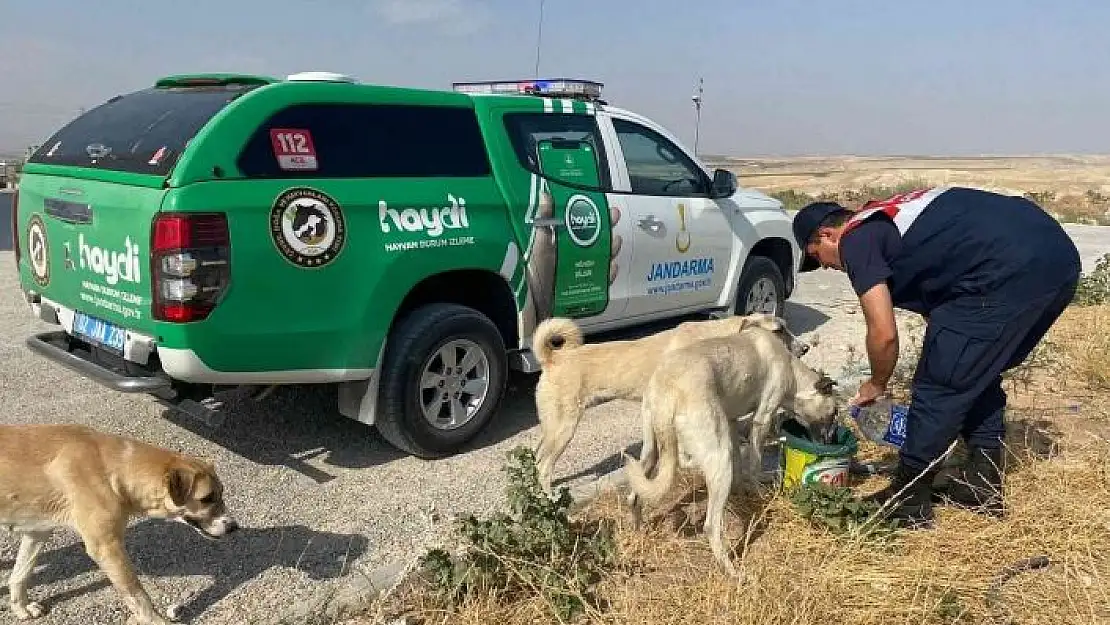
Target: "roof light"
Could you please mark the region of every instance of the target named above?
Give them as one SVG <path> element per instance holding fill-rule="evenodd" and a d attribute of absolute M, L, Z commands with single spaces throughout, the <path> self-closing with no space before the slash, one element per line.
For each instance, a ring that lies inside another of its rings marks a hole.
<path fill-rule="evenodd" d="M 323 71 L 307 71 L 288 75 L 285 80 L 295 82 L 332 82 L 355 83 L 356 81 L 353 77 L 338 73 Z"/>
<path fill-rule="evenodd" d="M 560 97 L 593 100 L 600 100 L 603 83 L 587 80 L 559 78 L 555 79 L 508 81 L 492 81 L 460 82 L 452 83 L 453 90 L 457 92 L 473 94 L 533 95 L 547 97 Z"/>

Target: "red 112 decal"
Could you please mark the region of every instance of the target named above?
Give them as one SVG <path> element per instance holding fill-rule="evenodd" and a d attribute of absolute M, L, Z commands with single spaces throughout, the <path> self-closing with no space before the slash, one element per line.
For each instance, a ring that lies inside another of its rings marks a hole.
<path fill-rule="evenodd" d="M 280 167 L 284 170 L 307 171 L 315 171 L 318 167 L 318 161 L 315 148 L 310 131 L 306 129 L 294 129 L 277 128 L 269 130 L 274 153 Z"/>

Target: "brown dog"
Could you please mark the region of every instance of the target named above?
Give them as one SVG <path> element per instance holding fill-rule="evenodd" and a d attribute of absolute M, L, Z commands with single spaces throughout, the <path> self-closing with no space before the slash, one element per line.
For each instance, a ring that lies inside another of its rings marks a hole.
<path fill-rule="evenodd" d="M 772 315 L 754 314 L 699 321 L 684 322 L 673 328 L 638 339 L 585 344 L 582 332 L 575 322 L 566 318 L 551 318 L 538 325 L 532 339 L 532 350 L 543 369 L 535 391 L 541 436 L 536 453 L 538 474 L 542 486 L 550 492 L 553 466 L 569 444 L 586 409 L 616 399 L 639 401 L 660 357 L 665 353 L 703 339 L 734 335 L 749 327 L 764 327 L 780 338 L 795 357 L 802 357 L 810 348 L 790 333 L 784 321 Z"/>
<path fill-rule="evenodd" d="M 41 548 L 55 528 L 70 527 L 78 532 L 90 557 L 104 571 L 138 623 L 160 625 L 170 623 L 153 608 L 150 598 L 141 585 L 124 547 L 124 531 L 132 517 L 170 519 L 188 524 L 206 538 L 217 539 L 237 529 L 238 523 L 227 514 L 223 498 L 223 487 L 211 464 L 133 439 L 111 435 L 76 425 L 0 425 L 0 525 L 22 536 L 18 553 L 9 581 L 10 610 L 22 621 L 40 617 L 46 611 L 41 603 L 27 601 L 27 582 Z"/>

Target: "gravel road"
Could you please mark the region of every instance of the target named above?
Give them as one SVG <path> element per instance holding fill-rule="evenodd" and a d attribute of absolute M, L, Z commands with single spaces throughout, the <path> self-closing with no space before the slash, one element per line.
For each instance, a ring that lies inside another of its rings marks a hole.
<path fill-rule="evenodd" d="M 402 559 L 423 547 L 434 516 L 486 511 L 502 504 L 503 475 L 499 469 L 507 451 L 520 444 L 534 445 L 537 435 L 531 389 L 525 377 L 511 393 L 494 429 L 467 453 L 434 463 L 400 455 L 378 438 L 372 429 L 338 415 L 332 394 L 309 388 L 285 389 L 261 403 L 236 402 L 229 405 L 229 418 L 218 431 L 182 418 L 165 416 L 148 398 L 116 394 L 31 354 L 22 344 L 26 334 L 47 326 L 31 320 L 18 292 L 10 252 L 0 253 L 0 412 L 5 422 L 78 422 L 213 459 L 227 485 L 229 503 L 245 529 L 220 543 L 203 541 L 184 526 L 159 522 L 137 522 L 128 533 L 127 546 L 157 606 L 183 602 L 182 621 L 201 624 L 271 623 L 285 609 L 310 598 L 321 587 L 355 571 L 366 570 Z M 110 585 L 85 554 L 74 534 L 60 531 L 42 555 L 33 578 L 32 599 L 44 600 L 51 609 L 42 625 L 124 623 L 126 612 Z M 863 321 L 845 277 L 827 270 L 804 275 L 786 313 L 793 328 L 807 337 L 820 336 L 807 361 L 832 373 L 839 372 L 847 344 L 862 347 Z M 592 409 L 555 471 L 572 485 L 618 467 L 619 451 L 639 443 L 635 404 L 614 402 Z M 1084 256 L 1086 271 L 1110 248 L 1110 228 L 1069 227 Z M 10 535 L 0 533 L 0 570 L 10 570 L 16 546 Z M 0 624 L 14 621 L 0 600 Z"/>

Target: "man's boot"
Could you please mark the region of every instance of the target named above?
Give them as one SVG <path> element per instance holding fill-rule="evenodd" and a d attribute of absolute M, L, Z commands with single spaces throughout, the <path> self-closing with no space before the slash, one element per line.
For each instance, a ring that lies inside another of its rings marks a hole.
<path fill-rule="evenodd" d="M 883 505 L 897 495 L 896 501 L 890 504 L 883 513 L 887 519 L 898 521 L 900 527 L 916 529 L 932 527 L 933 517 L 932 483 L 937 471 L 936 467 L 925 472 L 908 468 L 904 463 L 899 463 L 890 483 L 886 488 L 863 499 L 868 502 Z M 913 484 L 907 487 L 916 478 Z"/>
<path fill-rule="evenodd" d="M 1003 462 L 1004 452 L 1001 448 L 989 449 L 971 446 L 969 450 L 968 459 L 964 469 L 938 492 L 934 501 L 983 512 L 991 516 L 1001 518 L 1004 514 L 1002 495 Z"/>

